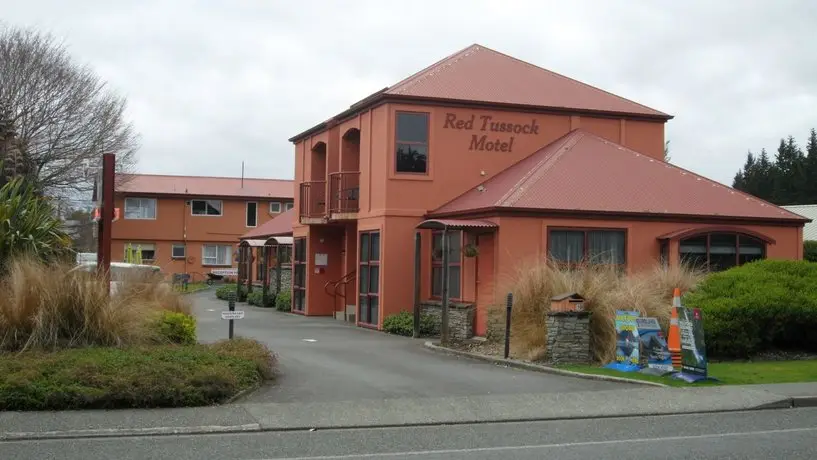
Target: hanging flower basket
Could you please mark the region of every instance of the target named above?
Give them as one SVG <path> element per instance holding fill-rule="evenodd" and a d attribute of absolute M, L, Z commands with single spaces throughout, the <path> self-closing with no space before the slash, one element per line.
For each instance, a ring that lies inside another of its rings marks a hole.
<path fill-rule="evenodd" d="M 465 256 L 470 258 L 475 257 L 479 255 L 479 250 L 477 246 L 469 243 L 463 248 L 463 252 Z"/>

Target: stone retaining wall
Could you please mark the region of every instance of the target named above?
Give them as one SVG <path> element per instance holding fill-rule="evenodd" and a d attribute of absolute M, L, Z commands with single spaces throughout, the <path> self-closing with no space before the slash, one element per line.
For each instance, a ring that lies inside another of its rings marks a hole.
<path fill-rule="evenodd" d="M 449 303 L 449 330 L 450 338 L 454 340 L 464 340 L 473 337 L 474 331 L 475 305 L 471 304 Z M 440 332 L 442 308 L 441 302 L 429 301 L 421 303 L 421 314 L 430 316 L 434 318 L 435 327 L 434 334 L 439 336 Z"/>

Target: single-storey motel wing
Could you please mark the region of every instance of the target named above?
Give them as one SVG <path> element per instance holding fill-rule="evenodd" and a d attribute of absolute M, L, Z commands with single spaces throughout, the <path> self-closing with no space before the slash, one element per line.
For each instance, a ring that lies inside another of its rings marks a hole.
<path fill-rule="evenodd" d="M 311 316 L 346 316 L 362 327 L 381 328 L 385 316 L 414 309 L 416 295 L 427 310 L 438 308 L 443 289 L 443 273 L 447 273 L 449 298 L 456 309 L 470 319 L 468 335 L 485 335 L 487 306 L 503 302 L 505 285 L 521 264 L 550 257 L 559 261 L 615 264 L 628 273 L 660 263 L 672 267 L 686 260 L 720 270 L 761 258 L 802 259 L 802 230 L 808 219 L 664 161 L 664 129 L 670 115 L 476 44 L 456 53 L 387 88 L 359 101 L 347 110 L 291 138 L 295 148 L 295 213 L 292 217 L 293 255 L 293 312 Z M 444 233 L 449 250 L 441 251 Z"/>

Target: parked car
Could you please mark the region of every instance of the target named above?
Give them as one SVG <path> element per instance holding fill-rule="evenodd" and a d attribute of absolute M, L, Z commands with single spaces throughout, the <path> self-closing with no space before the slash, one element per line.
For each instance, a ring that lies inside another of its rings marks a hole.
<path fill-rule="evenodd" d="M 141 278 L 146 280 L 154 276 L 160 279 L 164 278 L 160 267 L 152 265 L 124 263 L 122 262 L 111 262 L 110 266 L 111 284 L 111 295 L 116 294 L 119 288 L 124 282 L 138 280 Z M 81 271 L 90 273 L 96 271 L 97 267 L 96 262 L 82 262 L 75 267 L 70 271 Z"/>

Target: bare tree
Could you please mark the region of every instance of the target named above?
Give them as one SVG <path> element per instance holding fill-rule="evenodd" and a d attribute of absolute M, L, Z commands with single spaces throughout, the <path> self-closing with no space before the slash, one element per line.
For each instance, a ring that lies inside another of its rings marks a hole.
<path fill-rule="evenodd" d="M 19 154 L 40 190 L 49 193 L 72 193 L 89 191 L 93 184 L 93 177 L 86 177 L 87 166 L 98 166 L 103 152 L 111 152 L 117 154 L 117 168 L 119 172 L 129 172 L 135 163 L 135 153 L 139 146 L 138 137 L 131 124 L 123 120 L 126 101 L 109 90 L 106 84 L 87 66 L 74 62 L 64 46 L 56 42 L 53 36 L 22 28 L 4 27 L 0 23 L 0 109 L 16 131 Z"/>

